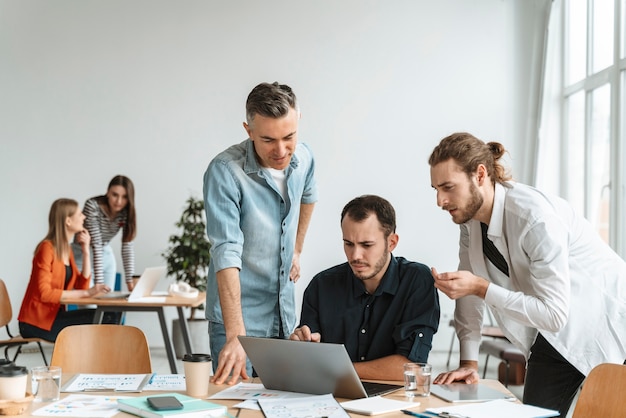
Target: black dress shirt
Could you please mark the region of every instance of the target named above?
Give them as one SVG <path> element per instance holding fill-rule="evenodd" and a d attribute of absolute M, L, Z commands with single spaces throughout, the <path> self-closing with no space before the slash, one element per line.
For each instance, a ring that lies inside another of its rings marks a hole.
<path fill-rule="evenodd" d="M 394 354 L 403 355 L 415 362 L 426 362 L 432 345 L 432 339 L 438 328 L 440 313 L 438 296 L 430 270 L 427 266 L 392 255 L 390 264 L 374 294 L 368 294 L 361 280 L 355 277 L 348 263 L 335 266 L 316 275 L 309 284 L 304 294 L 300 326 L 308 325 L 312 332 L 320 332 L 322 342 L 339 343 L 344 344 L 353 362 L 373 360 Z"/>

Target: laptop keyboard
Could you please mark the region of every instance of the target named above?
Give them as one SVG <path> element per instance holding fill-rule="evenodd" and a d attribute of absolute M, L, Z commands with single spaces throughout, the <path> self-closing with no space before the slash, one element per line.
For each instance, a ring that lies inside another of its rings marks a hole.
<path fill-rule="evenodd" d="M 363 381 L 362 383 L 365 390 L 368 396 L 371 397 L 386 394 L 394 391 L 404 387 L 401 385 L 388 384 L 372 382 L 367 382 Z"/>

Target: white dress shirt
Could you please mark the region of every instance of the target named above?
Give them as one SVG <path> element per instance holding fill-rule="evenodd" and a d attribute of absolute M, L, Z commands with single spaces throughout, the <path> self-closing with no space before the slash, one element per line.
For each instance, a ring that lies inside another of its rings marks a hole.
<path fill-rule="evenodd" d="M 604 362 L 621 363 L 626 359 L 626 263 L 599 236 L 588 221 L 580 215 L 563 199 L 545 194 L 529 186 L 508 181 L 504 185 L 496 184 L 493 210 L 487 234 L 504 257 L 509 267 L 509 278 L 483 256 L 480 221 L 472 220 L 461 226 L 459 270 L 467 270 L 490 281 L 485 300 L 472 296 L 461 298 L 456 302 L 455 318 L 457 331 L 461 344 L 461 360 L 477 360 L 484 304 L 488 304 L 504 334 L 527 356 L 539 330 L 552 346 L 583 374 L 587 375 L 594 366 Z"/>

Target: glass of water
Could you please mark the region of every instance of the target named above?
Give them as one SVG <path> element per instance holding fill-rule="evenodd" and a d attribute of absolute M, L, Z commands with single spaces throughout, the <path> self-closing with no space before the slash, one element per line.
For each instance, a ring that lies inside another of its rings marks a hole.
<path fill-rule="evenodd" d="M 31 386 L 35 401 L 42 402 L 55 401 L 60 399 L 60 392 L 62 372 L 61 367 L 53 366 L 40 366 L 31 368 Z"/>
<path fill-rule="evenodd" d="M 404 381 L 405 397 L 412 398 L 418 396 L 430 396 L 430 390 L 432 366 L 427 363 L 404 363 Z"/>

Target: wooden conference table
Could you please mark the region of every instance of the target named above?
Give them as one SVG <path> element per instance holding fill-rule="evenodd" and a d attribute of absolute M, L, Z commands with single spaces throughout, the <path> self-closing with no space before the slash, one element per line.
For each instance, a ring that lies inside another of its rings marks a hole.
<path fill-rule="evenodd" d="M 264 414 L 260 411 L 236 408 L 233 406 L 243 401 L 237 400 L 206 399 L 210 402 L 227 406 L 229 415 L 233 417 L 244 418 L 263 418 Z M 420 406 L 415 408 L 411 408 L 412 411 L 420 412 L 432 407 L 441 407 L 451 404 L 431 394 L 429 397 L 419 397 Z M 114 395 L 135 396 L 161 395 L 168 392 L 156 391 L 146 391 L 139 393 L 99 392 L 90 392 L 90 394 L 99 395 Z M 480 381 L 491 387 L 513 397 L 515 396 L 509 391 L 497 380 L 486 379 Z M 406 401 L 402 389 L 383 396 L 387 398 Z M 209 390 L 210 395 L 217 393 L 230 387 L 226 384 L 218 385 L 211 384 Z M 49 403 L 34 403 L 34 401 L 24 413 L 25 416 L 31 416 L 32 412 Z M 380 417 L 389 418 L 409 417 L 398 410 L 395 412 L 379 415 Z M 133 417 L 133 415 L 123 412 L 119 412 L 113 417 Z M 261 383 L 259 377 L 245 381 L 249 383 Z M 64 375 L 62 379 L 64 384 L 74 375 Z M 350 416 L 356 418 L 365 416 L 354 413 L 349 413 Z M 70 393 L 61 393 L 61 398 L 67 397 Z M 349 400 L 347 399 L 337 398 L 338 403 Z M 384 382 L 388 383 L 402 384 L 402 382 Z M 184 393 L 184 391 L 176 391 L 179 393 Z M 456 402 L 454 405 L 461 404 Z"/>
<path fill-rule="evenodd" d="M 178 373 L 172 341 L 170 337 L 165 319 L 164 310 L 165 307 L 173 307 L 177 308 L 185 350 L 188 354 L 193 352 L 186 317 L 183 308 L 187 308 L 197 307 L 204 303 L 206 296 L 205 292 L 200 292 L 196 298 L 190 298 L 165 296 L 163 301 L 138 301 L 130 302 L 125 299 L 81 298 L 69 298 L 63 299 L 61 303 L 68 305 L 97 305 L 93 323 L 101 323 L 104 312 L 127 312 L 131 311 L 140 312 L 157 312 L 171 371 L 174 374 Z"/>

